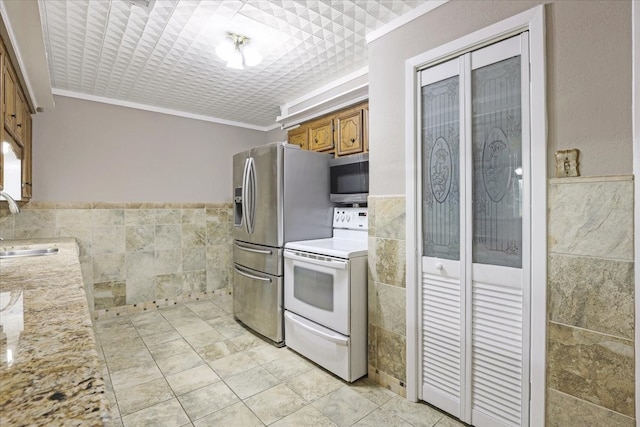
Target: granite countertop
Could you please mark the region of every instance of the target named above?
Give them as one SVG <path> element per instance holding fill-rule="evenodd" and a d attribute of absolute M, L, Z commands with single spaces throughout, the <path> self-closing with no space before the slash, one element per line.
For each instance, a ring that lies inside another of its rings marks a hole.
<path fill-rule="evenodd" d="M 29 240 L 0 241 L 0 250 L 31 247 L 56 247 L 60 250 L 54 255 L 0 259 L 0 425 L 50 426 L 55 425 L 102 426 L 110 422 L 109 407 L 105 392 L 105 386 L 100 373 L 98 354 L 80 269 L 77 245 L 74 239 L 35 239 Z"/>

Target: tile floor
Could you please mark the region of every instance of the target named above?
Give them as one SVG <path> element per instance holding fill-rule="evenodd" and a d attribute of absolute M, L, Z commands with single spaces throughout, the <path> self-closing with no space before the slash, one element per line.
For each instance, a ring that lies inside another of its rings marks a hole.
<path fill-rule="evenodd" d="M 231 314 L 232 299 L 228 296 L 216 300 L 200 301 L 128 316 L 97 320 L 95 325 L 96 335 L 115 426 L 310 426 L 424 426 L 451 427 L 463 425 L 425 404 L 415 404 L 364 378 L 352 384 L 340 380 L 287 348 L 276 348 L 257 337 L 235 321 Z"/>

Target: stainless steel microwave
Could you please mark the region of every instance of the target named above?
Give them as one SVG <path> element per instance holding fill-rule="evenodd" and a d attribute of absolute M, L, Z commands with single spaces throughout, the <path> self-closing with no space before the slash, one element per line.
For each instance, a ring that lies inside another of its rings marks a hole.
<path fill-rule="evenodd" d="M 367 203 L 367 199 L 369 191 L 369 153 L 362 153 L 345 156 L 329 160 L 330 176 L 330 200 L 335 203 L 356 204 L 360 204 Z"/>

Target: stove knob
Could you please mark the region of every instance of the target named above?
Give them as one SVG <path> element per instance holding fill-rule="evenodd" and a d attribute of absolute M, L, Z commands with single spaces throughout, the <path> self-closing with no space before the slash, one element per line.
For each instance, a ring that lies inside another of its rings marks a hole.
<path fill-rule="evenodd" d="M 350 222 L 351 216 L 347 216 L 346 219 L 347 222 Z"/>

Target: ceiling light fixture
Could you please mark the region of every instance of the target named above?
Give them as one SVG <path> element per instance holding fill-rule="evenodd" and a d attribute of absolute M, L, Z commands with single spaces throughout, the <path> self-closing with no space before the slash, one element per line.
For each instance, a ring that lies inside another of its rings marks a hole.
<path fill-rule="evenodd" d="M 226 61 L 226 66 L 230 68 L 239 69 L 244 69 L 244 66 L 254 66 L 260 63 L 262 59 L 262 57 L 253 46 L 251 46 L 249 37 L 232 33 L 227 33 L 227 37 L 220 44 L 216 49 L 216 53 L 222 60 Z"/>

